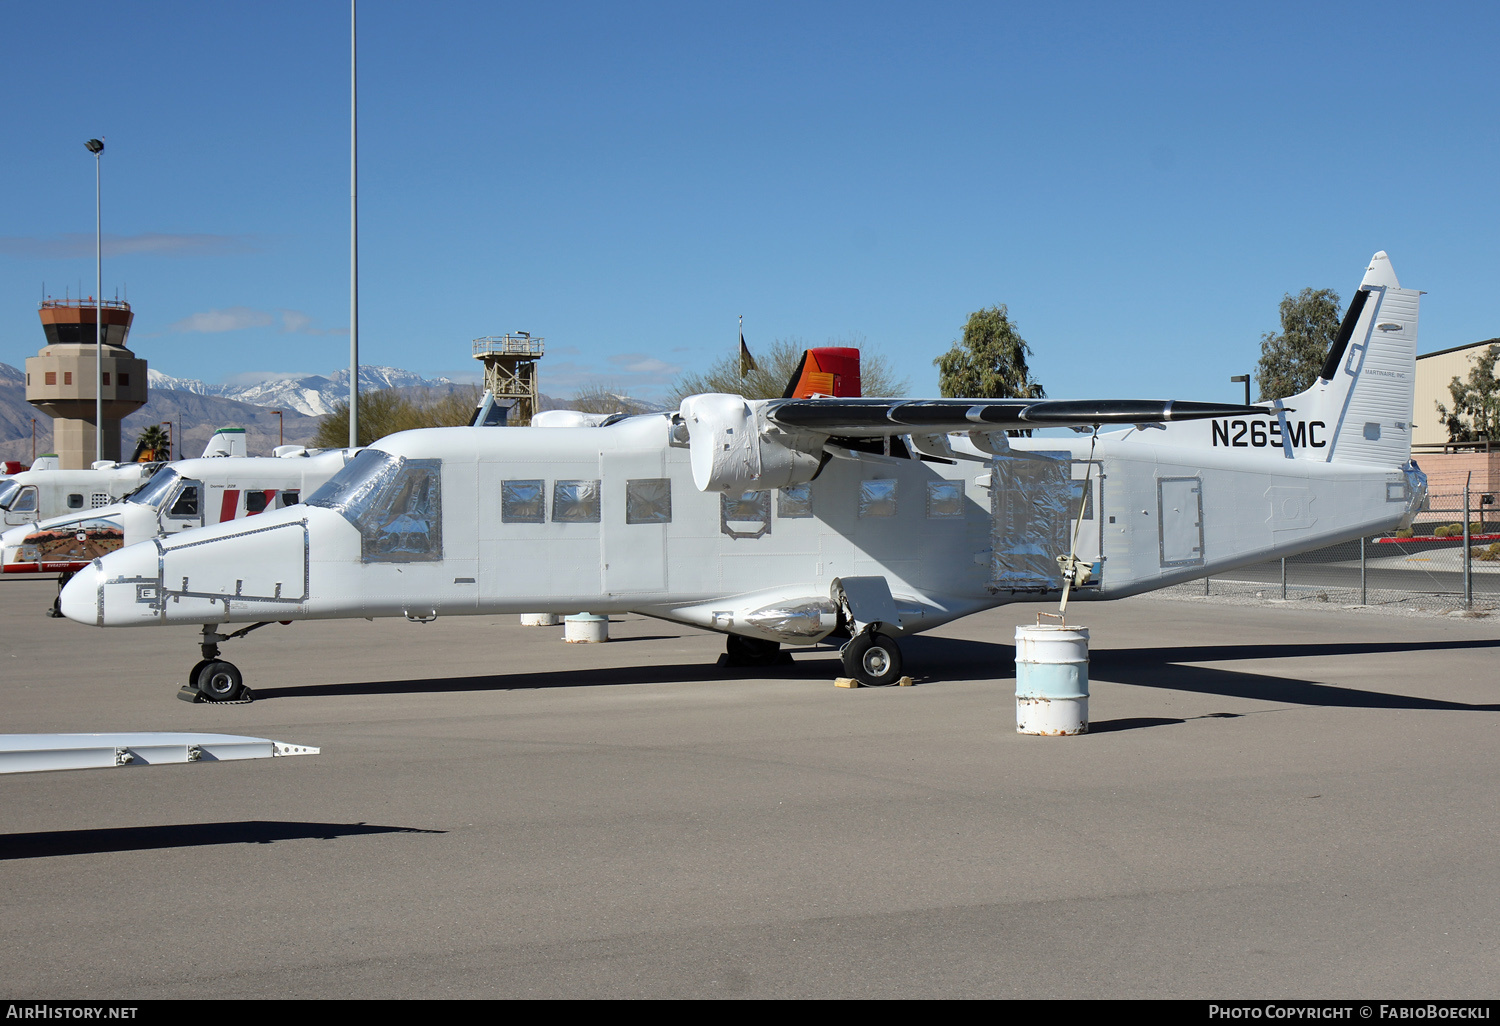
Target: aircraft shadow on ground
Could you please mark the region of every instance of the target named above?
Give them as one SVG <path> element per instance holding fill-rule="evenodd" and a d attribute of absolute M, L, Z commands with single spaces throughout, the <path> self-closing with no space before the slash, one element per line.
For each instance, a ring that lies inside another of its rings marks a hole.
<path fill-rule="evenodd" d="M 1500 704 L 1472 704 L 1358 689 L 1312 680 L 1191 664 L 1215 662 L 1500 649 L 1500 639 L 1427 642 L 1341 642 L 1302 644 L 1178 646 L 1114 649 L 1097 647 L 1091 650 L 1090 677 L 1097 681 L 1309 706 L 1454 711 L 1500 711 Z M 322 696 L 408 694 L 537 689 L 764 679 L 829 681 L 843 673 L 835 649 L 819 648 L 800 655 L 794 660 L 767 667 L 723 667 L 708 663 L 630 665 L 477 676 L 263 688 L 256 688 L 256 700 Z M 1008 644 L 919 636 L 900 642 L 906 663 L 924 683 L 1011 679 L 1015 676 L 1014 647 Z M 1099 731 L 1173 723 L 1181 720 L 1145 718 L 1090 726 Z"/>
<path fill-rule="evenodd" d="M 282 840 L 305 839 L 331 840 L 346 836 L 387 833 L 443 833 L 447 831 L 383 825 L 269 821 L 229 822 L 74 830 L 0 835 L 0 861 L 69 855 L 251 843 L 267 844 Z"/>

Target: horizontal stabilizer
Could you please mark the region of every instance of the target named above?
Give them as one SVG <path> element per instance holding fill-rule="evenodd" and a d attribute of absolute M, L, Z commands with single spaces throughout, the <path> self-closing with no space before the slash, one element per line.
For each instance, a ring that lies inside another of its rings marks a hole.
<path fill-rule="evenodd" d="M 1270 407 L 1197 402 L 1137 400 L 938 399 L 911 400 L 866 398 L 862 399 L 808 399 L 773 402 L 767 406 L 767 419 L 786 428 L 848 436 L 883 436 L 917 430 L 925 432 L 959 432 L 981 427 L 993 430 L 1173 422 L 1230 417 L 1272 416 Z"/>

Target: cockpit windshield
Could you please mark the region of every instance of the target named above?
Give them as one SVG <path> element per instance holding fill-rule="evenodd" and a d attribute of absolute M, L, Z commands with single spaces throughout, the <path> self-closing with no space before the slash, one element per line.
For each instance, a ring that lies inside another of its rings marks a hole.
<path fill-rule="evenodd" d="M 392 478 L 400 466 L 400 459 L 380 450 L 366 448 L 360 451 L 337 473 L 305 500 L 307 505 L 333 509 L 354 523 L 362 509 L 369 504 L 384 484 Z"/>
<path fill-rule="evenodd" d="M 125 501 L 158 509 L 172 492 L 180 479 L 179 473 L 171 468 L 163 467 L 142 487 L 128 497 Z"/>
<path fill-rule="evenodd" d="M 14 480 L 7 480 L 0 483 L 0 508 L 9 509 L 11 502 L 20 491 L 21 485 Z"/>

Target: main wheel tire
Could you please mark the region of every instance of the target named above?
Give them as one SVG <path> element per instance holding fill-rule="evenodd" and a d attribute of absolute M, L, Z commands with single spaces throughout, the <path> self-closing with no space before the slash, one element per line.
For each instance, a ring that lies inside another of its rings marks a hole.
<path fill-rule="evenodd" d="M 211 659 L 201 659 L 191 669 L 189 675 L 188 686 L 196 690 L 199 690 L 199 678 L 203 669 L 216 661 Z"/>
<path fill-rule="evenodd" d="M 772 665 L 780 654 L 780 646 L 778 642 L 729 634 L 726 641 L 727 664 L 731 666 L 753 667 Z"/>
<path fill-rule="evenodd" d="M 864 686 L 880 687 L 894 685 L 902 677 L 903 661 L 897 642 L 888 635 L 872 631 L 865 631 L 853 638 L 841 653 L 845 674 L 857 680 Z"/>
<path fill-rule="evenodd" d="M 199 671 L 196 683 L 197 689 L 207 700 L 221 702 L 238 700 L 245 690 L 241 673 L 234 664 L 222 661 L 211 661 Z"/>

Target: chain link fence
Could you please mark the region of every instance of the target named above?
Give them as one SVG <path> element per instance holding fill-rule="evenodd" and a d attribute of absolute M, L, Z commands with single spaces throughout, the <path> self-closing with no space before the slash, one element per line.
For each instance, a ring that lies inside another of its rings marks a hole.
<path fill-rule="evenodd" d="M 1430 496 L 1428 508 L 1416 517 L 1410 530 L 1373 536 L 1245 567 L 1206 580 L 1168 589 L 1180 596 L 1199 594 L 1331 603 L 1343 606 L 1370 606 L 1438 612 L 1500 610 L 1500 507 L 1481 504 L 1479 494 L 1471 494 L 1467 512 L 1463 494 Z"/>

